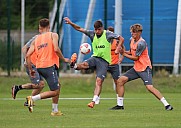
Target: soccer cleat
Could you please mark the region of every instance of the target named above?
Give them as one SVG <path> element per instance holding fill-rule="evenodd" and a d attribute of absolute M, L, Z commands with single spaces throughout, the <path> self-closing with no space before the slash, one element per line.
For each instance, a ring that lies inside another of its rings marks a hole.
<path fill-rule="evenodd" d="M 62 111 L 57 111 L 59 112 L 51 112 L 51 116 L 60 116 L 64 114 L 60 112 Z"/>
<path fill-rule="evenodd" d="M 169 111 L 174 109 L 173 108 L 171 105 L 167 105 L 166 107 L 165 105 L 165 110 Z"/>
<path fill-rule="evenodd" d="M 124 110 L 124 106 L 119 106 L 117 105 L 113 107 L 108 110 Z"/>
<path fill-rule="evenodd" d="M 12 96 L 14 100 L 16 97 L 16 95 L 19 90 L 18 86 L 16 85 L 15 84 L 12 88 Z"/>
<path fill-rule="evenodd" d="M 28 103 L 27 100 L 24 104 L 24 106 L 28 107 Z M 33 106 L 35 106 L 34 102 L 33 101 Z"/>
<path fill-rule="evenodd" d="M 88 106 L 88 107 L 93 108 L 95 104 L 95 102 L 93 101 L 89 103 Z"/>
<path fill-rule="evenodd" d="M 28 101 L 26 101 L 28 104 L 28 108 L 30 113 L 31 112 L 32 114 L 33 110 L 33 101 L 31 96 L 27 96 L 26 100 Z"/>
<path fill-rule="evenodd" d="M 27 108 L 30 110 L 28 111 L 32 113 L 33 111 L 33 106 Z"/>
<path fill-rule="evenodd" d="M 75 53 L 73 53 L 71 57 L 71 60 L 70 67 L 73 68 L 76 62 L 77 58 L 77 54 Z"/>

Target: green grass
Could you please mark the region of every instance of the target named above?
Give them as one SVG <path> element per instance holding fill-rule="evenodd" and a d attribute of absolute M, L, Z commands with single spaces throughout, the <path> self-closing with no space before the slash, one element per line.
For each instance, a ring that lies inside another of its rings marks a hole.
<path fill-rule="evenodd" d="M 87 103 L 89 103 L 92 99 L 85 99 L 81 100 L 69 99 L 70 100 L 62 99 L 59 100 L 59 107 L 65 116 L 55 117 L 50 116 L 51 108 L 51 100 L 44 100 L 36 101 L 33 113 L 29 113 L 27 108 L 23 106 L 24 100 L 25 102 L 25 97 L 31 93 L 31 90 L 24 90 L 18 93 L 16 100 L 12 100 L 11 95 L 11 87 L 14 83 L 19 84 L 29 82 L 28 77 L 17 78 L 19 77 L 0 77 L 0 128 L 66 128 L 181 128 L 181 110 L 180 112 L 181 105 L 180 99 L 181 93 L 181 79 L 176 77 L 170 78 L 154 78 L 155 87 L 159 89 L 168 101 L 174 107 L 174 111 L 165 111 L 163 105 L 152 95 L 146 91 L 144 86 L 141 80 L 137 80 L 129 83 L 126 85 L 125 100 L 124 99 L 125 110 L 121 111 L 112 111 L 107 109 L 116 105 L 116 99 L 108 99 L 110 100 L 101 99 L 101 103 L 95 106 L 95 108 L 91 109 L 87 107 Z M 59 98 L 92 98 L 93 94 L 94 84 L 94 77 L 84 78 L 80 78 L 60 78 L 62 85 L 61 93 Z M 115 93 L 112 87 L 112 79 L 108 76 L 104 83 L 101 98 L 115 98 Z M 48 90 L 47 85 L 44 90 Z"/>

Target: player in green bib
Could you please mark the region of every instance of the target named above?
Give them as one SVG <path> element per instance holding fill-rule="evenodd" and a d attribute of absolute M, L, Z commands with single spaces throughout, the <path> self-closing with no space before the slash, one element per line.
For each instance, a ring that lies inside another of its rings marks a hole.
<path fill-rule="evenodd" d="M 96 82 L 94 91 L 94 95 L 92 100 L 88 105 L 88 107 L 93 108 L 95 104 L 95 101 L 98 99 L 102 89 L 102 85 L 105 77 L 106 77 L 108 67 L 111 62 L 111 44 L 113 39 L 115 39 L 119 40 L 119 43 L 117 48 L 115 52 L 118 53 L 119 53 L 120 48 L 124 48 L 123 47 L 124 38 L 121 36 L 110 31 L 108 31 L 104 30 L 103 23 L 99 20 L 95 21 L 94 26 L 94 30 L 87 30 L 82 28 L 76 24 L 71 21 L 68 17 L 65 17 L 64 19 L 66 24 L 70 24 L 74 29 L 83 33 L 89 37 L 92 43 L 93 55 L 88 59 L 81 63 L 76 63 L 77 56 L 76 53 L 73 54 L 71 58 L 71 65 L 70 63 L 71 68 L 73 68 L 77 70 L 86 69 L 95 69 L 96 73 Z"/>

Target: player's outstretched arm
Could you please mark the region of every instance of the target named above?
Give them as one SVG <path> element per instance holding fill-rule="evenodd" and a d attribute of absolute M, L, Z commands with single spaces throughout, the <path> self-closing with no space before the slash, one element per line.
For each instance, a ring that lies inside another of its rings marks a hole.
<path fill-rule="evenodd" d="M 65 17 L 64 20 L 66 24 L 70 24 L 74 29 L 83 33 L 85 33 L 85 29 L 81 28 L 81 27 L 74 23 L 67 17 Z"/>

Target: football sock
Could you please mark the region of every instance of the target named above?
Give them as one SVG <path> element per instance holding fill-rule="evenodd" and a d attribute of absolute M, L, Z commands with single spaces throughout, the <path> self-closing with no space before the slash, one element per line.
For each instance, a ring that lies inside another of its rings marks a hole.
<path fill-rule="evenodd" d="M 20 86 L 19 84 L 18 89 L 21 90 L 23 89 L 21 84 Z"/>
<path fill-rule="evenodd" d="M 94 96 L 92 101 L 95 102 L 97 99 L 98 101 L 99 96 L 95 95 Z"/>
<path fill-rule="evenodd" d="M 169 105 L 165 98 L 163 96 L 160 100 L 164 105 L 165 106 Z"/>
<path fill-rule="evenodd" d="M 58 112 L 58 104 L 56 104 L 52 103 L 52 112 Z"/>
<path fill-rule="evenodd" d="M 99 104 L 100 102 L 100 96 L 98 96 L 97 101 L 96 99 L 95 104 Z"/>
<path fill-rule="evenodd" d="M 77 64 L 75 64 L 74 67 L 75 70 L 77 68 Z"/>
<path fill-rule="evenodd" d="M 124 98 L 122 97 L 117 97 L 117 105 L 119 106 L 123 106 L 123 102 Z"/>
<path fill-rule="evenodd" d="M 38 95 L 32 96 L 32 100 L 34 101 L 42 99 L 41 98 L 39 93 Z"/>

